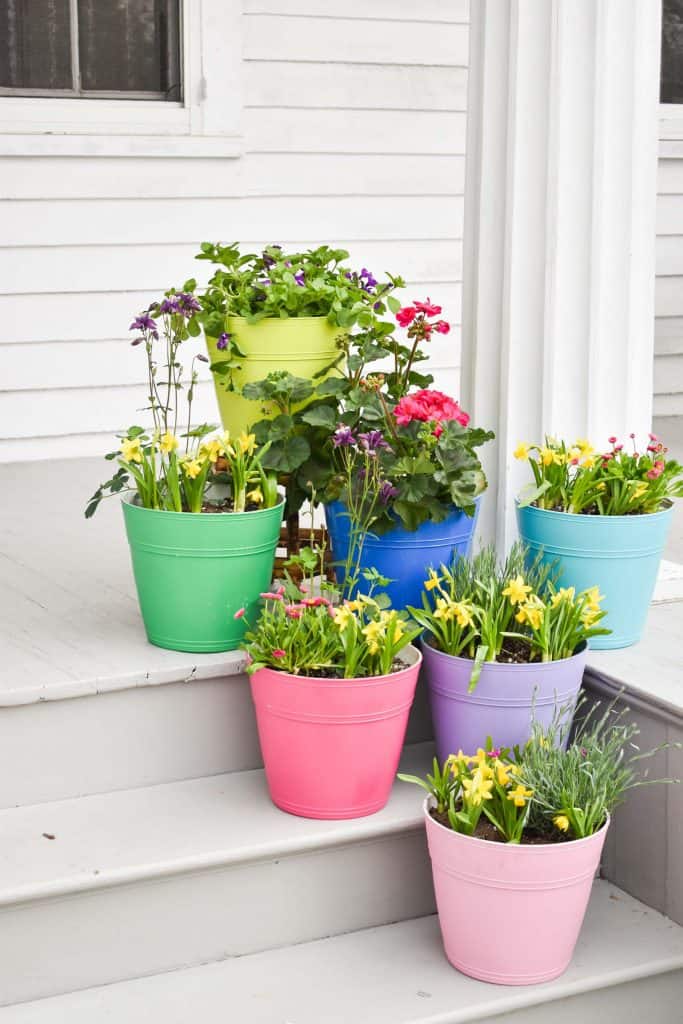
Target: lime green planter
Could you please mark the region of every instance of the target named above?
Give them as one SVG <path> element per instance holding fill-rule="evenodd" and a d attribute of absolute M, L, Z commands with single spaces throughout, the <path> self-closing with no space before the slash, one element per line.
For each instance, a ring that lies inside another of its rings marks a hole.
<path fill-rule="evenodd" d="M 191 652 L 212 652 L 232 650 L 240 645 L 248 620 L 254 623 L 260 594 L 270 586 L 284 503 L 268 509 L 241 513 L 194 514 L 146 509 L 136 503 L 133 495 L 127 495 L 122 502 L 140 608 L 149 641 L 158 647 Z M 244 617 L 234 617 L 242 608 L 246 609 Z"/>
<path fill-rule="evenodd" d="M 248 324 L 245 318 L 235 316 L 228 319 L 228 330 L 245 355 L 241 369 L 234 371 L 233 378 L 236 387 L 261 380 L 274 371 L 287 371 L 295 376 L 310 379 L 337 359 L 339 352 L 334 341 L 343 331 L 337 326 L 329 323 L 325 317 L 265 318 L 254 324 Z M 234 436 L 264 417 L 277 415 L 278 409 L 272 404 L 248 400 L 226 389 L 226 378 L 214 373 L 214 383 L 223 426 Z M 217 339 L 207 337 L 207 348 L 211 364 L 220 362 L 223 354 L 217 347 Z"/>

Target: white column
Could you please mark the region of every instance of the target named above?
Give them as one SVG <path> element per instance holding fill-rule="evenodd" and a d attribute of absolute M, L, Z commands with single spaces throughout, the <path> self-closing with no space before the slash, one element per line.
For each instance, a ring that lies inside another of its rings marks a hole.
<path fill-rule="evenodd" d="M 482 507 L 481 534 L 506 548 L 515 537 L 514 497 L 528 477 L 528 468 L 514 462 L 511 452 L 519 440 L 540 440 L 544 432 L 569 438 L 588 436 L 600 447 L 610 434 L 647 433 L 651 423 L 654 320 L 654 262 L 661 0 L 472 0 L 468 118 L 463 330 L 463 402 L 477 424 L 496 430 L 497 440 L 484 457 L 490 485 Z"/>

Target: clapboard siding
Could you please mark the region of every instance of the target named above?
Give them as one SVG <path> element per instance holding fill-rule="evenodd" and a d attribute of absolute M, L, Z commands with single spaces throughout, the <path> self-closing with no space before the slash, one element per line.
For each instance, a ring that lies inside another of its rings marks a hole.
<path fill-rule="evenodd" d="M 327 241 L 348 248 L 355 264 L 401 274 L 408 283 L 405 298 L 438 298 L 455 329 L 431 344 L 431 366 L 442 388 L 459 391 L 464 169 L 469 7 L 467 0 L 424 0 L 418 10 L 407 0 L 347 0 L 342 9 L 330 0 L 243 0 L 243 127 L 246 151 L 239 159 L 18 157 L 4 159 L 0 197 L 0 460 L 86 454 L 109 449 L 112 433 L 136 419 L 145 399 L 142 353 L 128 344 L 130 318 L 163 290 L 192 276 L 203 282 L 211 268 L 193 259 L 201 240 L 239 240 L 254 251 L 269 241 L 306 249 Z M 196 415 L 214 422 L 217 417 L 211 384 L 203 366 Z"/>
<path fill-rule="evenodd" d="M 683 415 L 683 159 L 663 158 L 659 160 L 658 181 L 658 216 L 657 221 L 655 314 L 654 415 Z"/>

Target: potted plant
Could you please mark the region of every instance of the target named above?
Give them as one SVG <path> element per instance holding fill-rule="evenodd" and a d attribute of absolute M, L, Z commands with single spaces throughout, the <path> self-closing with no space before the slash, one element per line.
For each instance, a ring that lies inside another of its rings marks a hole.
<path fill-rule="evenodd" d="M 399 774 L 399 778 L 427 789 L 424 811 L 439 919 L 446 956 L 455 968 L 474 978 L 494 984 L 525 985 L 547 982 L 563 973 L 573 956 L 613 810 L 630 789 L 648 780 L 638 774 L 641 760 L 656 752 L 641 753 L 633 743 L 639 732 L 610 706 L 605 712 L 596 704 L 577 726 L 572 742 L 566 748 L 555 734 L 556 724 L 546 730 L 537 722 L 530 743 L 513 754 L 504 749 L 481 748 L 472 756 L 456 753 L 424 779 Z"/>
<path fill-rule="evenodd" d="M 185 410 L 180 408 L 184 385 L 181 345 L 199 332 L 197 299 L 188 292 L 171 292 L 137 317 L 130 327 L 138 333 L 132 345 L 144 344 L 148 368 L 150 427 L 132 426 L 120 437 L 120 449 L 105 456 L 119 465 L 112 477 L 99 487 L 87 505 L 86 518 L 93 515 L 104 496 L 121 495 L 138 596 L 148 640 L 155 645 L 176 650 L 203 652 L 231 650 L 239 646 L 245 627 L 242 609 L 255 610 L 261 593 L 270 583 L 283 509 L 274 474 L 263 469 L 262 460 L 268 447 L 258 448 L 252 434 L 231 438 L 227 432 L 216 436 L 213 425 L 192 426 L 192 401 L 197 377 L 193 358 Z"/>
<path fill-rule="evenodd" d="M 324 550 L 307 547 L 292 562 L 307 573 L 299 585 L 290 578 L 274 591 L 262 594 L 264 603 L 260 616 L 245 638 L 250 681 L 267 781 L 272 801 L 285 812 L 309 818 L 328 819 L 358 818 L 378 812 L 387 803 L 398 764 L 421 661 L 420 652 L 410 644 L 419 631 L 399 612 L 387 608 L 382 598 L 371 595 L 378 576 L 368 572 L 369 593 L 345 602 L 333 587 L 316 583 L 316 573 L 323 569 Z"/>
<path fill-rule="evenodd" d="M 538 557 L 529 564 L 525 547 L 518 542 L 501 564 L 492 546 L 481 550 L 471 561 L 459 556 L 452 565 L 430 571 L 424 585 L 421 607 L 409 607 L 410 614 L 425 630 L 422 647 L 438 757 L 442 761 L 453 751 L 481 748 L 491 734 L 505 747 L 521 746 L 529 739 L 534 719 L 547 728 L 558 715 L 569 720 L 576 704 L 585 665 L 588 639 L 606 632 L 599 624 L 606 614 L 600 608 L 602 597 L 595 586 L 578 594 L 573 588 L 556 588 L 551 569 Z"/>
<path fill-rule="evenodd" d="M 612 632 L 592 639 L 591 648 L 610 649 L 628 646 L 639 640 L 657 577 L 660 560 L 672 518 L 672 498 L 683 496 L 683 467 L 667 456 L 667 449 L 653 433 L 643 453 L 636 450 L 635 437 L 631 435 L 633 450 L 628 452 L 615 436 L 608 439 L 612 449 L 599 455 L 587 441 L 579 440 L 573 446 L 546 436 L 544 445 L 519 444 L 514 457 L 529 462 L 535 482 L 521 495 L 517 505 L 518 533 L 533 554 L 542 550 L 546 559 L 558 562 L 562 584 L 580 591 L 595 583 L 605 595 L 609 615 L 606 623 Z"/>
<path fill-rule="evenodd" d="M 218 266 L 202 298 L 201 322 L 204 327 L 222 422 L 233 433 L 245 430 L 257 419 L 275 414 L 275 406 L 267 399 L 256 405 L 260 397 L 245 390 L 245 385 L 265 378 L 270 372 L 287 371 L 302 379 L 324 378 L 342 359 L 337 339 L 355 326 L 366 331 L 383 310 L 383 299 L 393 288 L 404 284 L 398 277 L 380 285 L 369 270 L 353 271 L 345 262 L 349 252 L 324 246 L 302 253 L 287 253 L 278 245 L 269 245 L 260 253 L 241 254 L 237 243 L 225 245 L 204 242 L 196 259 L 208 261 Z"/>

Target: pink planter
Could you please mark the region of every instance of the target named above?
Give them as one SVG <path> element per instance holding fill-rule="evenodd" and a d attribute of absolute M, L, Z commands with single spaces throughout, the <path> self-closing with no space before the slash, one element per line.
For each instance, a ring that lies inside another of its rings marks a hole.
<path fill-rule="evenodd" d="M 306 678 L 266 668 L 254 672 L 250 681 L 267 781 L 273 802 L 284 811 L 307 818 L 342 819 L 362 817 L 377 812 L 387 803 L 396 774 L 421 662 L 420 652 L 410 645 L 401 653 L 408 667 L 387 676 L 352 679 Z"/>
<path fill-rule="evenodd" d="M 586 839 L 540 846 L 495 843 L 458 834 L 436 822 L 428 812 L 429 799 L 424 804 L 428 840 L 440 926 L 446 955 L 451 964 L 464 974 L 492 984 L 525 985 L 543 983 L 562 974 L 570 963 L 586 910 L 610 820 L 597 833 Z"/>

